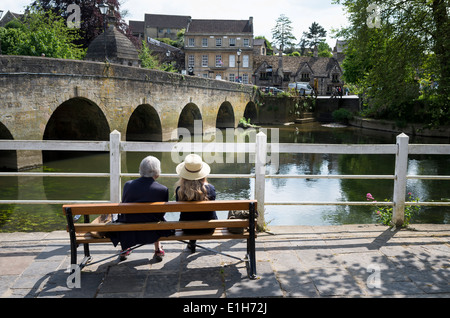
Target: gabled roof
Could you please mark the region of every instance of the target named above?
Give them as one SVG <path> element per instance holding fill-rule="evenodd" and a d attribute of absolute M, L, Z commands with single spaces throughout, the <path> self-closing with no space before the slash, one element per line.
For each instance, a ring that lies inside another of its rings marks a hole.
<path fill-rule="evenodd" d="M 186 33 L 204 33 L 215 34 L 219 33 L 223 34 L 236 33 L 246 33 L 253 34 L 253 19 L 251 18 L 248 20 L 213 20 L 193 19 L 187 28 Z"/>
<path fill-rule="evenodd" d="M 144 33 L 144 21 L 139 21 L 129 20 L 129 26 L 132 32 L 135 33 Z"/>
<path fill-rule="evenodd" d="M 9 11 L 7 11 L 0 20 L 0 27 L 2 27 L 6 25 L 9 22 L 15 19 L 21 20 L 20 19 L 25 15 L 23 14 L 16 13 Z"/>
<path fill-rule="evenodd" d="M 167 15 L 153 14 L 145 14 L 145 27 L 171 28 L 181 29 L 186 28 L 191 18 L 190 16 Z"/>
<path fill-rule="evenodd" d="M 342 71 L 337 60 L 333 58 L 321 57 L 305 57 L 283 56 L 282 61 L 283 73 L 289 73 L 298 75 L 302 72 L 311 71 L 313 76 L 320 77 L 327 77 L 334 71 L 342 73 Z M 265 63 L 273 67 L 274 70 L 279 70 L 279 56 L 254 56 L 253 60 L 254 64 L 253 67 L 255 74 L 259 68 L 260 69 L 261 65 Z"/>

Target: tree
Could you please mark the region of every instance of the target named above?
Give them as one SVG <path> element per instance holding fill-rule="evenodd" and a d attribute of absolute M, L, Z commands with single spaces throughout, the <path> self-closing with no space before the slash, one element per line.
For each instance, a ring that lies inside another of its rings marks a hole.
<path fill-rule="evenodd" d="M 67 12 L 68 6 L 72 4 L 80 6 L 81 24 L 80 28 L 81 36 L 76 42 L 76 44 L 82 45 L 83 48 L 87 48 L 93 39 L 103 32 L 104 18 L 99 9 L 98 10 L 98 5 L 105 2 L 114 8 L 114 16 L 115 16 L 118 29 L 133 41 L 133 43 L 137 44 L 135 40 L 132 36 L 128 26 L 122 18 L 122 13 L 120 10 L 120 4 L 119 0 L 35 0 L 30 7 L 35 8 L 41 7 L 46 11 L 51 11 L 60 16 L 65 20 L 66 20 L 72 12 Z"/>
<path fill-rule="evenodd" d="M 308 32 L 303 32 L 303 34 L 301 40 L 299 44 L 302 51 L 302 53 L 304 53 L 306 48 L 312 49 L 320 44 L 325 42 L 325 38 L 327 33 L 325 29 L 317 23 L 315 22 L 314 21 L 310 27 Z"/>
<path fill-rule="evenodd" d="M 0 40 L 2 44 L 2 54 L 38 56 L 44 55 L 48 57 L 72 59 L 82 59 L 86 51 L 73 42 L 79 39 L 79 34 L 77 29 L 69 29 L 66 25 L 64 20 L 50 11 L 46 12 L 41 8 L 30 8 L 26 12 L 21 22 L 16 22 L 12 24 L 8 24 L 6 28 L 0 28 Z"/>
<path fill-rule="evenodd" d="M 145 41 L 142 41 L 141 50 L 140 48 L 139 54 L 139 58 L 141 61 L 141 67 L 146 68 L 160 70 L 170 72 L 174 72 L 176 73 L 177 71 L 173 64 L 162 63 L 162 65 L 156 56 L 152 55 L 152 51 L 149 48 Z"/>
<path fill-rule="evenodd" d="M 255 39 L 264 39 L 267 46 L 267 50 L 266 55 L 272 56 L 273 54 L 273 50 L 272 45 L 269 40 L 266 39 L 265 36 L 255 36 Z"/>
<path fill-rule="evenodd" d="M 279 45 L 281 52 L 287 47 L 293 46 L 296 39 L 292 32 L 292 28 L 290 19 L 283 14 L 276 20 L 276 24 L 272 31 L 272 37 L 274 43 Z"/>
<path fill-rule="evenodd" d="M 347 39 L 348 47 L 343 65 L 345 80 L 358 86 L 365 97 L 366 114 L 377 117 L 425 122 L 434 126 L 450 124 L 450 67 L 448 62 L 450 58 L 450 28 L 448 14 L 449 0 L 411 0 L 407 1 L 389 0 L 334 0 L 345 6 L 349 14 L 350 26 L 341 30 L 336 36 Z"/>

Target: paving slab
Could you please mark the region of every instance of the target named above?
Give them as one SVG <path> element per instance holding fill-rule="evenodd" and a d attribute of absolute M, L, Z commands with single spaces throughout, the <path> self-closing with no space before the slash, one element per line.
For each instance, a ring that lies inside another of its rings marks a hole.
<path fill-rule="evenodd" d="M 91 244 L 90 248 L 94 263 L 84 268 L 77 276 L 70 276 L 70 251 L 68 234 L 62 230 L 49 233 L 0 233 L 0 298 L 106 298 L 235 299 L 261 298 L 398 297 L 413 298 L 417 297 L 450 298 L 450 225 L 412 225 L 414 230 L 395 230 L 379 225 L 309 226 L 272 226 L 269 233 L 260 233 L 256 241 L 257 269 L 257 280 L 248 279 L 244 258 L 246 251 L 246 242 L 239 240 L 226 240 L 197 242 L 202 246 L 225 254 L 219 254 L 200 248 L 193 255 L 182 242 L 163 242 L 166 255 L 162 262 L 156 262 L 153 258 L 153 245 L 148 245 L 136 250 L 123 262 L 117 258 L 118 249 L 111 244 Z M 83 248 L 79 247 L 79 260 L 83 254 Z"/>

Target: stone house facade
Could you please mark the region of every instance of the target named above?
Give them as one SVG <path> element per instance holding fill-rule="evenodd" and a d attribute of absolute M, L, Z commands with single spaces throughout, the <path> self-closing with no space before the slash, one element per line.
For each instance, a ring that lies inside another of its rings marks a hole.
<path fill-rule="evenodd" d="M 198 76 L 205 78 L 219 79 L 234 82 L 241 82 L 245 84 L 251 84 L 253 71 L 253 18 L 251 17 L 247 20 L 202 20 L 192 19 L 186 30 L 184 40 L 185 60 L 185 64 L 188 74 Z"/>
<path fill-rule="evenodd" d="M 133 35 L 140 39 L 146 39 L 146 42 L 149 42 L 152 37 L 152 39 L 163 38 L 168 38 L 172 40 L 177 40 L 177 33 L 181 30 L 186 28 L 191 18 L 190 16 L 167 15 L 153 14 L 145 14 L 144 21 L 136 21 L 130 20 L 129 23 Z"/>
<path fill-rule="evenodd" d="M 253 71 L 253 84 L 264 87 L 271 86 L 279 88 L 287 91 L 289 83 L 298 82 L 308 82 L 316 91 L 318 95 L 331 95 L 332 91 L 337 87 L 342 87 L 344 84 L 342 77 L 343 71 L 337 59 L 333 57 L 318 57 L 317 55 L 312 57 L 278 56 L 254 56 Z"/>

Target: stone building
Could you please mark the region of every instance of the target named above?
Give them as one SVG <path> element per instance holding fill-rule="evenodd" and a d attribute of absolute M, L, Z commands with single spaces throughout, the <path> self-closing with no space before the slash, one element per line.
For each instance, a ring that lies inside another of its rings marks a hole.
<path fill-rule="evenodd" d="M 130 66 L 139 66 L 140 64 L 137 50 L 133 43 L 122 33 L 116 28 L 116 22 L 114 16 L 108 16 L 108 26 L 105 32 L 97 36 L 90 44 L 86 52 L 85 60 L 104 62 L 108 61 L 112 63 Z"/>
<path fill-rule="evenodd" d="M 133 35 L 140 39 L 146 39 L 146 42 L 149 42 L 152 37 L 152 39 L 163 38 L 168 38 L 172 40 L 177 40 L 177 34 L 181 29 L 186 29 L 191 17 L 189 16 L 168 15 L 152 14 L 145 14 L 144 21 L 136 21 L 130 20 L 129 25 L 131 29 Z"/>
<path fill-rule="evenodd" d="M 14 13 L 10 11 L 7 11 L 2 17 L 0 20 L 0 27 L 4 27 L 5 25 L 11 21 L 16 20 L 21 20 L 24 14 Z"/>
<path fill-rule="evenodd" d="M 252 83 L 253 51 L 253 18 L 251 17 L 247 20 L 191 20 L 186 30 L 184 44 L 187 74 L 204 77 L 248 84 Z"/>
<path fill-rule="evenodd" d="M 255 55 L 253 63 L 253 84 L 264 87 L 271 86 L 286 90 L 288 89 L 288 84 L 294 82 L 308 82 L 311 86 L 315 88 L 318 95 L 331 95 L 333 88 L 342 87 L 344 83 L 342 77 L 343 71 L 336 58 L 319 57 L 316 55 L 312 57 L 278 56 L 259 56 Z"/>

